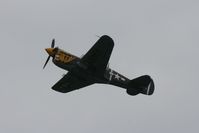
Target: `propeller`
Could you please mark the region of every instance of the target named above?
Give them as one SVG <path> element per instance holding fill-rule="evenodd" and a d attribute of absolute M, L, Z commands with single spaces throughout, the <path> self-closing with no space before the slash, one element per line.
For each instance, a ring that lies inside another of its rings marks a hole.
<path fill-rule="evenodd" d="M 45 68 L 50 58 L 50 57 L 49 55 L 43 67 L 43 70 Z"/>
<path fill-rule="evenodd" d="M 43 67 L 43 70 L 45 68 L 50 58 L 50 55 L 49 55 Z M 51 48 L 54 48 L 55 44 L 55 39 L 53 39 L 51 44 Z"/>
<path fill-rule="evenodd" d="M 54 48 L 55 44 L 55 39 L 53 39 L 51 44 L 51 48 Z"/>

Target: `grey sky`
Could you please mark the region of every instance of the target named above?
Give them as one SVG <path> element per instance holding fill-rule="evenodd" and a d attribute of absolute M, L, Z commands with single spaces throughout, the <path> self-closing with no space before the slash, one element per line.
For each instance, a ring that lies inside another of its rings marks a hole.
<path fill-rule="evenodd" d="M 1 50 L 0 54 L 1 62 L 0 77 L 1 81 L 0 94 L 0 132 L 5 133 L 42 133 L 46 132 L 51 133 L 63 133 L 67 132 L 78 133 L 108 133 L 112 132 L 117 133 L 143 133 L 147 132 L 152 133 L 164 133 L 173 132 L 188 133 L 186 132 L 197 133 L 199 130 L 199 109 L 198 98 L 199 66 L 198 60 L 199 54 L 199 16 L 199 1 L 195 0 L 116 0 L 58 0 L 54 1 L 50 0 L 0 0 L 0 30 Z M 116 70 L 130 78 L 134 78 L 144 74 L 148 74 L 152 76 L 155 82 L 156 88 L 154 95 L 150 96 L 139 95 L 134 97 L 128 96 L 124 90 L 117 87 L 105 85 L 94 85 L 66 94 L 58 93 L 50 89 L 61 77 L 66 72 L 56 67 L 50 61 L 45 70 L 41 70 L 48 54 L 43 49 L 50 46 L 52 38 L 56 38 L 56 45 L 65 50 L 79 56 L 85 53 L 98 39 L 95 35 L 101 35 L 106 34 L 114 38 L 115 46 L 110 61 L 110 67 Z"/>

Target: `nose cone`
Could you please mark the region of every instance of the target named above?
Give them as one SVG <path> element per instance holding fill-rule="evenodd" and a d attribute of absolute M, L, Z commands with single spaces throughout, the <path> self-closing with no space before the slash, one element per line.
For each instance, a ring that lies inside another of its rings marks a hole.
<path fill-rule="evenodd" d="M 47 53 L 51 56 L 55 55 L 54 54 L 54 48 L 47 48 L 45 49 Z"/>

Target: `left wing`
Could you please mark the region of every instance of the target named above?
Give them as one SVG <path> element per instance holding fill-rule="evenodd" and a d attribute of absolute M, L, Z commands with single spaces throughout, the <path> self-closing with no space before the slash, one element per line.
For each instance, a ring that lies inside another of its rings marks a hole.
<path fill-rule="evenodd" d="M 83 87 L 88 86 L 92 84 L 93 84 L 93 83 L 86 81 L 75 76 L 70 72 L 69 71 L 66 75 L 53 86 L 52 89 L 59 92 L 66 93 L 74 90 L 79 89 Z"/>
<path fill-rule="evenodd" d="M 106 35 L 103 35 L 93 46 L 81 59 L 81 62 L 87 66 L 88 66 L 88 70 L 89 69 L 96 73 L 100 74 L 104 74 L 104 72 L 106 68 L 110 57 L 114 46 L 114 44 L 113 39 Z"/>

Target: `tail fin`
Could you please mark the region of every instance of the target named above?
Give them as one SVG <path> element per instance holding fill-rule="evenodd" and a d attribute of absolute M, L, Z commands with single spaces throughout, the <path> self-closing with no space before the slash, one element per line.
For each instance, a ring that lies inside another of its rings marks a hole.
<path fill-rule="evenodd" d="M 129 83 L 129 87 L 127 89 L 127 93 L 130 95 L 136 95 L 140 93 L 147 95 L 152 95 L 154 91 L 154 83 L 150 76 L 146 75 L 139 77 L 130 81 Z"/>

